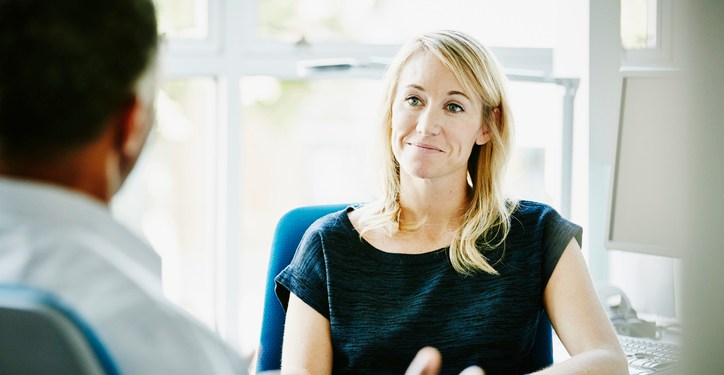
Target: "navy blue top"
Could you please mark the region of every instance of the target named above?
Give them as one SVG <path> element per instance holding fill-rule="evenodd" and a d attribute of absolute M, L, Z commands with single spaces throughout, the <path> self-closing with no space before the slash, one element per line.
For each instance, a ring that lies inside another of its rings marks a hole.
<path fill-rule="evenodd" d="M 277 276 L 277 296 L 286 309 L 290 291 L 321 314 L 330 320 L 333 351 L 333 374 L 403 374 L 417 351 L 424 346 L 433 346 L 440 350 L 443 358 L 442 374 L 457 374 L 468 366 L 479 365 L 489 374 L 521 374 L 522 358 L 529 352 L 533 343 L 544 289 L 563 251 L 573 237 L 581 244 L 581 228 L 565 219 L 548 205 L 522 200 L 511 218 L 511 229 L 504 246 L 483 253 L 501 275 L 479 272 L 471 276 L 463 276 L 454 270 L 449 259 L 449 248 L 421 254 L 404 254 L 383 252 L 361 239 L 347 216 L 351 208 L 325 216 L 317 221 L 307 230 L 290 265 Z"/>

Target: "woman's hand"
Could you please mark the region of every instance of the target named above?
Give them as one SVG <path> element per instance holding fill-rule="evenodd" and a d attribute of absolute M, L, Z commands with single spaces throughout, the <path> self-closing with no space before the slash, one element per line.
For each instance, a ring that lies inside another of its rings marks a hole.
<path fill-rule="evenodd" d="M 442 361 L 441 355 L 438 350 L 432 347 L 423 347 L 417 354 L 406 371 L 405 375 L 438 375 L 439 373 Z M 476 366 L 472 366 L 467 368 L 460 373 L 460 375 L 484 375 L 483 370 Z"/>

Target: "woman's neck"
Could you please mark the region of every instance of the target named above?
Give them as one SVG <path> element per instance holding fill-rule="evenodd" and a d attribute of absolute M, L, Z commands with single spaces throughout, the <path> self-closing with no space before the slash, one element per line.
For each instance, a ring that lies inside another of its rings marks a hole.
<path fill-rule="evenodd" d="M 424 223 L 423 227 L 439 227 L 456 228 L 460 219 L 464 213 L 467 206 L 467 183 L 459 184 L 444 183 L 440 181 L 419 179 L 401 175 L 400 192 L 400 203 L 401 207 L 400 220 L 401 226 Z"/>

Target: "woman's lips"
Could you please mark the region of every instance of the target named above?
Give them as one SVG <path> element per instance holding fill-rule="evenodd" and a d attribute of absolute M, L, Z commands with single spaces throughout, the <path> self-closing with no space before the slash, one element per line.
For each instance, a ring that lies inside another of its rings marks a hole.
<path fill-rule="evenodd" d="M 432 145 L 416 142 L 406 142 L 408 145 L 413 146 L 425 151 L 436 152 L 443 152 L 443 150 Z"/>

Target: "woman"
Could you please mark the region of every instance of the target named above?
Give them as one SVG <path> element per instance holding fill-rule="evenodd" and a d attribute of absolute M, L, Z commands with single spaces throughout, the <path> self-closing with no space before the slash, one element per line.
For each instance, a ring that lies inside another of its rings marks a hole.
<path fill-rule="evenodd" d="M 504 76 L 488 49 L 467 35 L 452 30 L 423 35 L 406 44 L 388 70 L 383 122 L 385 190 L 381 200 L 324 217 L 308 230 L 292 263 L 277 277 L 279 299 L 288 307 L 281 369 L 317 374 L 342 373 L 401 374 L 419 347 L 434 346 L 443 354 L 442 373 L 454 374 L 471 365 L 481 366 L 488 374 L 510 374 L 526 372 L 521 360 L 532 347 L 539 313 L 544 309 L 572 358 L 540 373 L 627 373 L 627 365 L 616 336 L 595 294 L 580 248 L 581 228 L 565 220 L 547 205 L 527 201 L 515 202 L 505 197 L 502 190 L 502 178 L 511 143 L 512 123 L 504 88 Z"/>

